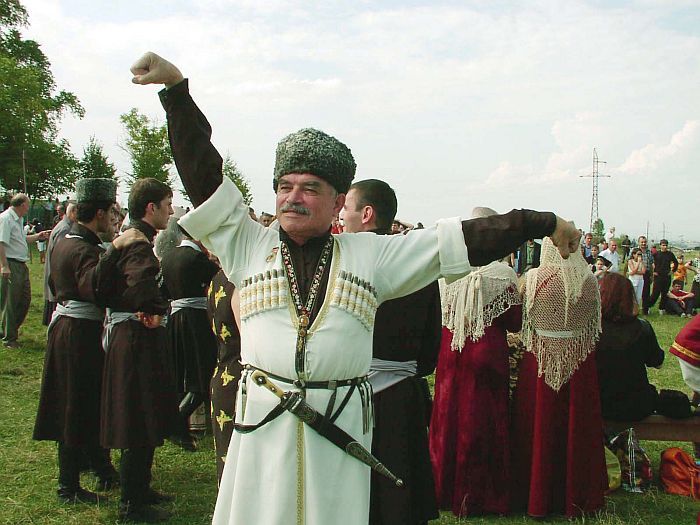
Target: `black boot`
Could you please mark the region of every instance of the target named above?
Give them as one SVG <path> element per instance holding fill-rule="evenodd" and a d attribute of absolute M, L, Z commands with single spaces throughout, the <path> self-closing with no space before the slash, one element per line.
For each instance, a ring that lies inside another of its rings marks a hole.
<path fill-rule="evenodd" d="M 57 494 L 60 503 L 69 504 L 84 503 L 95 504 L 106 501 L 106 496 L 101 496 L 93 492 L 86 490 L 79 486 L 77 488 L 73 487 L 59 486 Z"/>
<path fill-rule="evenodd" d="M 80 467 L 82 453 L 80 448 L 72 447 L 67 446 L 60 442 L 58 443 L 59 487 L 57 493 L 58 498 L 61 503 L 71 504 L 76 503 L 98 503 L 100 499 L 97 494 L 81 488 L 79 483 Z"/>
<path fill-rule="evenodd" d="M 174 501 L 174 496 L 157 491 L 150 487 L 146 491 L 143 499 L 143 503 L 150 505 L 155 505 Z"/>
<path fill-rule="evenodd" d="M 154 523 L 166 521 L 170 518 L 170 513 L 161 509 L 142 504 L 131 504 L 131 502 L 122 501 L 119 506 L 118 515 L 119 522 L 137 522 Z"/>

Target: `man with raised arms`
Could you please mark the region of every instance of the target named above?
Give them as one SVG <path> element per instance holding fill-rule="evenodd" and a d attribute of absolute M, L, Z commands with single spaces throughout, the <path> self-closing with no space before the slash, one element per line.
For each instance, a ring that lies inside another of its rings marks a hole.
<path fill-rule="evenodd" d="M 248 209 L 234 184 L 222 176 L 222 158 L 211 143 L 211 127 L 188 93 L 188 82 L 173 64 L 149 52 L 131 67 L 136 84 L 165 84 L 160 98 L 166 111 L 172 151 L 182 182 L 196 209 L 180 220 L 181 226 L 219 257 L 223 270 L 240 291 L 242 328 L 241 358 L 245 366 L 236 408 L 236 429 L 229 448 L 213 520 L 217 524 L 265 523 L 318 525 L 332 523 L 363 525 L 368 521 L 370 471 L 364 464 L 342 451 L 289 412 L 280 412 L 277 397 L 251 380 L 253 371 L 262 371 L 283 390 L 302 391 L 307 403 L 324 415 L 324 424 L 335 424 L 368 449 L 371 444 L 371 390 L 367 380 L 372 354 L 372 339 L 376 309 L 383 302 L 415 292 L 442 276 L 456 278 L 469 272 L 470 264 L 482 265 L 511 252 L 527 239 L 551 235 L 564 255 L 578 249 L 579 233 L 573 225 L 551 214 L 518 209 L 504 215 L 467 221 L 452 218 L 406 236 L 383 236 L 371 234 L 330 234 L 332 219 L 342 208 L 357 166 L 349 149 L 335 138 L 315 129 L 303 129 L 286 137 L 278 144 L 273 179 L 279 230 L 268 228 L 249 220 Z"/>

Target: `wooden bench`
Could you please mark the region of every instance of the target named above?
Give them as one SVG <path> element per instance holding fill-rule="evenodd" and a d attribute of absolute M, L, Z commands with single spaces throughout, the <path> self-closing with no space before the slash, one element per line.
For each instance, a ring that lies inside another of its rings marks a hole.
<path fill-rule="evenodd" d="M 700 443 L 700 417 L 696 416 L 685 419 L 674 419 L 659 415 L 651 415 L 644 420 L 631 422 L 604 421 L 604 428 L 609 431 L 620 432 L 630 427 L 634 429 L 637 438 L 641 440 L 662 441 L 679 441 L 696 442 Z"/>

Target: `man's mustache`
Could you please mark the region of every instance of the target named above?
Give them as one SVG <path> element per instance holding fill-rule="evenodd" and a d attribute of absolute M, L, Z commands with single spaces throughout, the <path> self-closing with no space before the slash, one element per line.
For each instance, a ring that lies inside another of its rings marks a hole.
<path fill-rule="evenodd" d="M 308 208 L 298 205 L 291 203 L 287 203 L 280 208 L 280 212 L 283 213 L 290 211 L 300 214 L 305 215 L 310 215 L 310 211 Z"/>

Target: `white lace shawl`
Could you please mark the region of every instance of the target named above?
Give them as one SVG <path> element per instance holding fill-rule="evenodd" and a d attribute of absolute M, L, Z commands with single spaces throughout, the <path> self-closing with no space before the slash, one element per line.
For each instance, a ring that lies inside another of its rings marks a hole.
<path fill-rule="evenodd" d="M 473 269 L 471 273 L 448 285 L 443 285 L 442 296 L 442 324 L 451 331 L 453 335 L 451 349 L 461 351 L 467 337 L 472 341 L 476 341 L 484 335 L 486 328 L 492 324 L 494 320 L 508 310 L 512 305 L 521 303 L 517 288 L 517 278 L 515 272 L 507 264 L 497 261 L 485 266 Z"/>

